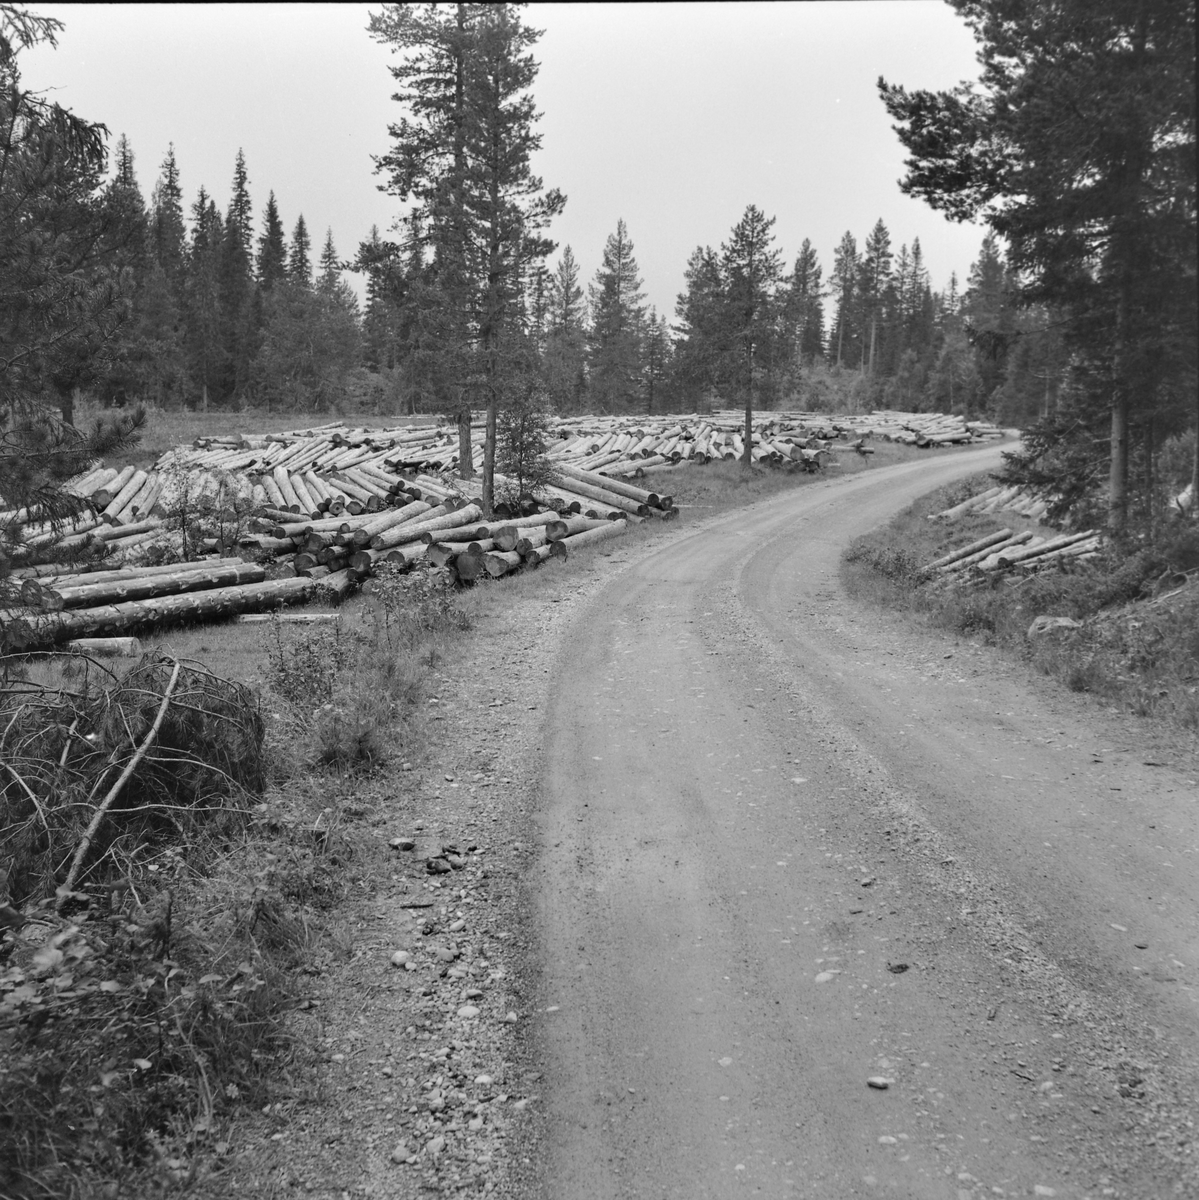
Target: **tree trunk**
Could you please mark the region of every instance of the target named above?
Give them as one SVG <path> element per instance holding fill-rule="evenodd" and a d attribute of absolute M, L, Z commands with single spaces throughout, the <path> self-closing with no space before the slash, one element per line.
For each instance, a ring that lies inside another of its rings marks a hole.
<path fill-rule="evenodd" d="M 493 513 L 494 491 L 495 456 L 497 429 L 497 400 L 495 386 L 489 388 L 484 449 L 482 506 L 484 519 L 490 521 Z"/>
<path fill-rule="evenodd" d="M 753 406 L 753 345 L 751 341 L 749 351 L 749 376 L 746 400 L 744 445 L 742 463 L 747 470 L 752 466 L 752 428 Z"/>
<path fill-rule="evenodd" d="M 1108 532 L 1115 540 L 1124 537 L 1127 525 L 1127 501 L 1129 434 L 1129 396 L 1126 376 L 1127 362 L 1128 282 L 1122 282 L 1116 317 L 1116 334 L 1113 361 L 1113 382 L 1108 509 Z"/>
<path fill-rule="evenodd" d="M 468 479 L 474 477 L 475 473 L 473 461 L 471 414 L 470 406 L 464 401 L 457 414 L 458 447 L 459 461 L 459 478 Z"/>
<path fill-rule="evenodd" d="M 84 577 L 77 583 L 61 584 L 55 590 L 68 610 L 114 603 L 148 599 L 152 597 L 175 595 L 219 587 L 261 582 L 265 579 L 265 569 L 259 565 L 230 558 L 205 570 L 186 569 L 175 572 L 91 583 Z"/>

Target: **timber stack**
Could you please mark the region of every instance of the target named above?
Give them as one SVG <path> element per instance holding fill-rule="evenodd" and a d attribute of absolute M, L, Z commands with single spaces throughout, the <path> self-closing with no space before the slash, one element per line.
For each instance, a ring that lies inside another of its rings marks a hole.
<path fill-rule="evenodd" d="M 401 571 L 423 563 L 443 568 L 463 584 L 530 568 L 648 520 L 674 520 L 679 514 L 663 484 L 672 470 L 744 456 L 744 419 L 739 411 L 687 416 L 562 418 L 555 423 L 548 453 L 557 481 L 536 501 L 518 495 L 515 481 L 496 474 L 496 493 L 507 497 L 485 522 L 480 502 L 483 446 L 478 422 L 470 446 L 474 477 L 460 476 L 458 429 L 438 422 L 387 429 L 353 428 L 342 423 L 270 434 L 203 438 L 165 453 L 149 470 L 97 466 L 66 486 L 85 503 L 82 515 L 62 528 L 30 523 L 22 510 L 0 511 L 11 574 L 20 580 L 20 606 L 0 613 L 5 645 L 31 647 L 92 637 L 126 635 L 160 623 L 263 611 L 321 595 L 340 600 L 386 564 Z M 997 429 L 946 415 L 880 412 L 849 418 L 802 412 L 768 412 L 755 418 L 749 456 L 761 466 L 810 471 L 836 465 L 839 451 L 871 454 L 870 438 L 893 440 L 929 448 L 1003 435 Z"/>

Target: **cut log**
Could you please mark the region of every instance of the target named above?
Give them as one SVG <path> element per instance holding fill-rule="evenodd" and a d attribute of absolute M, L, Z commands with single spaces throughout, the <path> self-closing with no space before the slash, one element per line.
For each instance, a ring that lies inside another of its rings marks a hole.
<path fill-rule="evenodd" d="M 101 657 L 129 657 L 140 656 L 142 649 L 141 641 L 135 637 L 115 637 L 111 638 L 85 638 L 73 640 L 67 643 L 67 649 L 72 652 Z"/>
<path fill-rule="evenodd" d="M 515 551 L 493 551 L 483 554 L 483 562 L 485 570 L 494 578 L 498 578 L 517 569 L 523 565 L 523 557 Z"/>
<path fill-rule="evenodd" d="M 402 525 L 373 537 L 370 544 L 372 549 L 385 549 L 420 540 L 422 534 L 430 531 L 465 526 L 482 518 L 482 509 L 476 504 L 472 504 L 433 520 L 420 520 Z"/>
<path fill-rule="evenodd" d="M 130 465 L 121 470 L 107 483 L 92 493 L 91 499 L 94 506 L 99 510 L 105 509 L 120 492 L 133 476 L 137 468 Z"/>
<path fill-rule="evenodd" d="M 334 622 L 340 619 L 340 615 L 336 613 L 281 613 L 272 613 L 240 614 L 233 619 L 238 623 L 253 624 L 275 621 L 291 624 L 320 624 Z"/>
<path fill-rule="evenodd" d="M 988 549 L 1011 538 L 1013 534 L 1009 528 L 1004 528 L 945 555 L 926 565 L 923 570 L 927 572 L 941 568 L 983 550 Z M 947 514 L 936 514 L 943 517 Z"/>
<path fill-rule="evenodd" d="M 601 493 L 613 494 L 636 501 L 640 504 L 655 507 L 659 506 L 659 498 L 657 494 L 621 481 L 588 471 L 580 470 L 568 464 L 562 464 L 556 469 L 568 479 L 587 484 Z M 569 482 L 567 487 L 574 487 Z"/>
<path fill-rule="evenodd" d="M 44 646 L 103 633 L 117 634 L 144 627 L 198 619 L 210 619 L 241 612 L 272 608 L 282 604 L 298 603 L 310 596 L 316 584 L 305 578 L 272 580 L 149 599 L 34 616 L 27 619 L 34 645 Z"/>
<path fill-rule="evenodd" d="M 103 510 L 101 514 L 101 520 L 112 522 L 122 510 L 141 490 L 149 478 L 144 470 L 135 470 L 121 489 Z"/>
<path fill-rule="evenodd" d="M 581 547 L 620 536 L 627 532 L 628 524 L 622 520 L 606 522 L 603 527 L 584 531 L 555 540 L 570 553 Z"/>
<path fill-rule="evenodd" d="M 236 559 L 226 559 L 223 565 L 203 570 L 187 570 L 151 575 L 135 575 L 123 579 L 85 583 L 73 586 L 60 584 L 53 589 L 67 609 L 77 609 L 203 590 L 234 585 L 257 583 L 265 579 L 265 569 L 261 566 Z"/>
<path fill-rule="evenodd" d="M 548 541 L 557 541 L 582 532 L 606 526 L 612 522 L 602 518 L 591 518 L 580 516 L 573 516 L 563 520 L 547 522 L 546 532 Z"/>

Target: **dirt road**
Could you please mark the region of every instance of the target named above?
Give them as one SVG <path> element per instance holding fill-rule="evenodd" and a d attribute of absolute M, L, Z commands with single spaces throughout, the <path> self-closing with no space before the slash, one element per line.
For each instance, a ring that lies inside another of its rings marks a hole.
<path fill-rule="evenodd" d="M 915 632 L 898 619 L 852 606 L 837 586 L 838 555 L 848 539 L 953 475 L 997 464 L 997 449 L 881 470 L 813 487 L 733 515 L 627 567 L 580 609 L 558 665 L 547 721 L 537 910 L 542 970 L 535 1037 L 545 1047 L 543 1196 L 557 1200 L 627 1197 L 901 1197 L 960 1200 L 990 1196 L 1127 1197 L 1199 1195 L 1193 1140 L 1199 1043 L 1199 789 L 1185 762 L 1167 762 L 1132 720 L 1107 713 L 965 641 Z"/>

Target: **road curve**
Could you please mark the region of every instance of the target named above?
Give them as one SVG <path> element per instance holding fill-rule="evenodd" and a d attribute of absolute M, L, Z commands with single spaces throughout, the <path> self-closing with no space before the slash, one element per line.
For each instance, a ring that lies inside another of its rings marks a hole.
<path fill-rule="evenodd" d="M 836 582 L 842 546 L 932 487 L 999 462 L 992 447 L 817 484 L 725 518 L 629 565 L 583 607 L 564 643 L 546 720 L 537 894 L 541 1002 L 533 1033 L 545 1059 L 543 1196 L 556 1200 L 739 1196 L 980 1200 L 984 1195 L 1147 1198 L 1199 1194 L 1192 1144 L 1197 1052 L 1199 790 L 1185 769 L 1150 758 L 1136 729 L 1012 668 L 972 643 L 938 638 L 849 603 Z"/>

